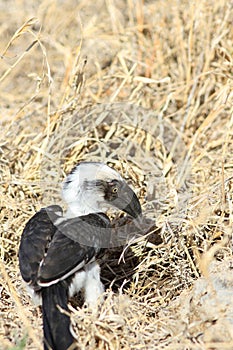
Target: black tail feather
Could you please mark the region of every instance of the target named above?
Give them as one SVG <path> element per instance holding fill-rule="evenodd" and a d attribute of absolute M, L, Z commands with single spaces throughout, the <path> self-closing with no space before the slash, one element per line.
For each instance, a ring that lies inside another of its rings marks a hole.
<path fill-rule="evenodd" d="M 44 350 L 66 350 L 70 348 L 73 350 L 78 348 L 75 346 L 76 340 L 72 335 L 70 329 L 71 327 L 70 318 L 68 314 L 68 290 L 65 282 L 61 282 L 42 289 L 42 308 L 43 320 L 44 342 Z"/>

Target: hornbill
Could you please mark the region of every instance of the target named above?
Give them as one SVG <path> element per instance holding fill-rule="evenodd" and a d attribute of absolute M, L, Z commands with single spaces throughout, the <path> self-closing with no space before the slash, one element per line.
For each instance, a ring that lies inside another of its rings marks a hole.
<path fill-rule="evenodd" d="M 97 300 L 104 291 L 100 278 L 100 268 L 96 259 L 102 250 L 111 246 L 112 238 L 111 222 L 105 213 L 110 207 L 115 207 L 127 213 L 134 218 L 141 216 L 141 206 L 136 195 L 119 173 L 105 164 L 96 162 L 81 162 L 72 170 L 63 183 L 62 193 L 68 209 L 65 215 L 59 205 L 51 205 L 38 211 L 27 223 L 22 234 L 19 250 L 19 265 L 21 274 L 35 300 L 38 295 L 42 306 L 44 341 L 44 349 L 60 350 L 77 349 L 77 340 L 71 326 L 68 308 L 68 298 L 83 289 L 85 302 L 91 306 L 96 304 Z"/>

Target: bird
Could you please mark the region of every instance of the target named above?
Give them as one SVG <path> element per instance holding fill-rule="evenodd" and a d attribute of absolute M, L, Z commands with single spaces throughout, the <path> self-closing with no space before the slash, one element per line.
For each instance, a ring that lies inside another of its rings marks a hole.
<path fill-rule="evenodd" d="M 69 298 L 79 291 L 83 291 L 85 302 L 91 307 L 95 307 L 104 290 L 100 275 L 100 269 L 98 258 L 101 252 L 111 246 L 112 237 L 111 222 L 106 213 L 109 208 L 116 208 L 128 214 L 134 219 L 141 217 L 142 211 L 138 197 L 128 184 L 116 170 L 104 163 L 98 162 L 79 162 L 67 176 L 62 185 L 62 196 L 67 205 L 65 214 L 59 205 L 55 204 L 42 208 L 31 217 L 24 227 L 21 237 L 18 255 L 20 273 L 34 302 L 41 304 L 43 325 L 43 338 L 44 350 L 71 350 L 78 349 L 78 340 L 71 325 L 68 306 Z"/>

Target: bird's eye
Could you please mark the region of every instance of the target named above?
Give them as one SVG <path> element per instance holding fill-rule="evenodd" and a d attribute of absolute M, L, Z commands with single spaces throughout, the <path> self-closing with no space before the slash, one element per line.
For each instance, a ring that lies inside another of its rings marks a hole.
<path fill-rule="evenodd" d="M 113 187 L 112 189 L 112 193 L 116 194 L 118 191 L 118 187 Z"/>

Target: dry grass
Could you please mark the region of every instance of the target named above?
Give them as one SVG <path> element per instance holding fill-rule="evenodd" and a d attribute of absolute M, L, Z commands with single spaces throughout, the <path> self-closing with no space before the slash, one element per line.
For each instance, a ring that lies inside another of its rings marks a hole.
<path fill-rule="evenodd" d="M 1 120 L 0 137 L 1 210 L 0 214 L 1 236 L 1 296 L 0 349 L 38 349 L 42 347 L 40 311 L 33 307 L 22 285 L 18 269 L 17 252 L 22 228 L 33 213 L 43 205 L 60 201 L 59 184 L 65 173 L 81 160 L 102 160 L 115 167 L 134 187 L 140 198 L 145 215 L 155 222 L 156 228 L 140 240 L 131 244 L 122 256 L 122 248 L 109 252 L 103 264 L 103 279 L 106 285 L 106 299 L 96 312 L 77 307 L 75 299 L 70 307 L 81 349 L 233 349 L 232 283 L 232 159 L 233 149 L 232 86 L 233 8 L 229 1 L 123 1 L 101 0 L 95 5 L 90 1 L 8 1 L 8 10 L 3 0 L 0 3 L 0 53 Z"/>

